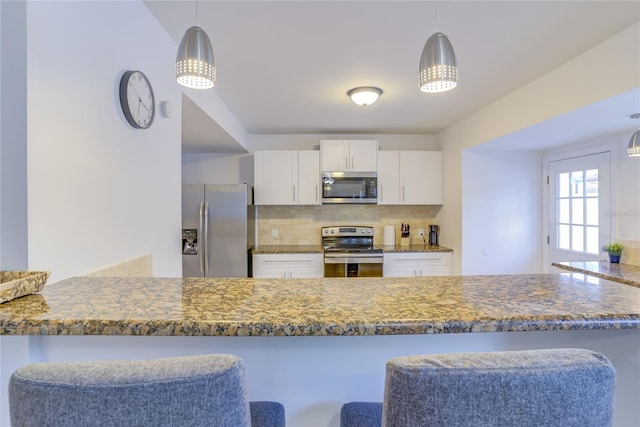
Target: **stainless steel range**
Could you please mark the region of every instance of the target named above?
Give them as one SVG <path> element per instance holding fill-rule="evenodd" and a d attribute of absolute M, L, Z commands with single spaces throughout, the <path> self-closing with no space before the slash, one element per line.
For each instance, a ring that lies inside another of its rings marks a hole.
<path fill-rule="evenodd" d="M 324 251 L 324 265 L 325 277 L 382 277 L 383 255 L 382 249 L 374 247 L 374 232 L 373 227 L 351 226 L 335 226 L 333 227 L 323 227 L 321 232 L 322 236 L 322 244 Z"/>

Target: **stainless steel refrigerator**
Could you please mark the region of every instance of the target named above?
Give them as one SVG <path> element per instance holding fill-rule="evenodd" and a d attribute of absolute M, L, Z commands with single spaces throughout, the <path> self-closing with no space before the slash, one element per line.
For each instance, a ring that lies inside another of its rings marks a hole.
<path fill-rule="evenodd" d="M 253 245 L 255 229 L 253 198 L 253 188 L 245 184 L 197 184 L 195 185 L 183 185 L 182 198 L 182 257 L 183 277 L 249 277 L 251 273 L 251 249 Z"/>

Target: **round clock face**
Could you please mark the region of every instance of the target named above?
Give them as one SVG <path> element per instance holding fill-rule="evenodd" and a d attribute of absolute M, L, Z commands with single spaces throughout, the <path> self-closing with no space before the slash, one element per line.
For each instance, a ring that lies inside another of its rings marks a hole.
<path fill-rule="evenodd" d="M 146 76 L 141 71 L 126 71 L 122 77 L 120 83 L 120 102 L 125 117 L 130 125 L 136 128 L 145 129 L 151 126 L 155 115 L 155 100 L 151 84 Z"/>

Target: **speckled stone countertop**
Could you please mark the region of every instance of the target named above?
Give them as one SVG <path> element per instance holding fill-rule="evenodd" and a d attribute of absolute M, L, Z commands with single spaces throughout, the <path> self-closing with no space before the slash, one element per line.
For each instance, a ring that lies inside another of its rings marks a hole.
<path fill-rule="evenodd" d="M 253 251 L 254 254 L 294 254 L 298 253 L 302 254 L 307 253 L 325 253 L 321 245 L 262 245 L 254 248 Z"/>
<path fill-rule="evenodd" d="M 552 265 L 559 268 L 570 271 L 584 274 L 637 287 L 640 287 L 640 266 L 620 263 L 611 263 L 607 261 L 585 261 L 581 262 L 554 262 Z"/>
<path fill-rule="evenodd" d="M 0 335 L 104 335 L 227 336 L 293 336 L 417 334 L 504 331 L 570 330 L 595 329 L 640 329 L 640 288 L 598 279 L 598 284 L 586 283 L 567 274 L 393 278 L 254 279 L 215 279 L 78 277 L 47 285 L 41 293 L 23 297 L 0 305 Z"/>
<path fill-rule="evenodd" d="M 307 253 L 324 253 L 323 249 L 321 245 L 261 245 L 253 249 L 253 254 L 294 254 L 298 253 L 302 254 Z M 441 246 L 433 246 L 421 244 L 401 245 L 375 245 L 385 252 L 453 252 L 452 249 Z"/>
<path fill-rule="evenodd" d="M 398 245 L 376 245 L 380 248 L 386 253 L 397 252 L 453 252 L 453 250 L 449 248 L 442 246 L 433 246 L 422 244 L 418 244 L 402 245 L 396 244 Z"/>

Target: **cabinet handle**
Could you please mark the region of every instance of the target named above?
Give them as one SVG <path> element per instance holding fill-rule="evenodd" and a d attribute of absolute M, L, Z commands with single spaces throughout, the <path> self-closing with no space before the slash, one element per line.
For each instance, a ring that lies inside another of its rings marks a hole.
<path fill-rule="evenodd" d="M 404 203 L 405 199 L 405 187 L 403 184 L 402 189 L 402 200 Z"/>
<path fill-rule="evenodd" d="M 349 161 L 348 157 L 345 157 L 345 170 L 349 170 Z"/>
<path fill-rule="evenodd" d="M 419 270 L 420 274 L 420 277 L 424 276 L 423 275 L 423 273 L 421 269 Z"/>
<path fill-rule="evenodd" d="M 352 155 L 351 160 L 351 168 L 353 171 L 354 167 L 354 159 Z"/>

